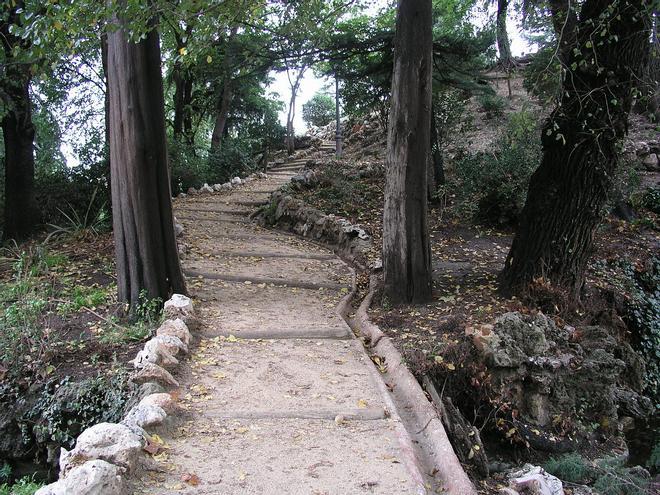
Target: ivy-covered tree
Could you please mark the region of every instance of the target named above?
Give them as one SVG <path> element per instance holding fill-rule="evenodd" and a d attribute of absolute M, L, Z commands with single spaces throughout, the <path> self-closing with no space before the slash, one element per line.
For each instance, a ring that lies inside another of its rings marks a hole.
<path fill-rule="evenodd" d="M 5 184 L 4 227 L 3 238 L 22 240 L 31 234 L 39 219 L 34 190 L 34 171 L 35 167 L 34 148 L 34 139 L 35 131 L 32 119 L 32 104 L 30 94 L 30 84 L 32 79 L 31 40 L 18 34 L 24 28 L 26 12 L 24 2 L 19 0 L 15 2 L 3 2 L 0 13 L 0 39 L 3 71 L 0 76 L 0 115 L 5 153 L 4 162 Z"/>
<path fill-rule="evenodd" d="M 637 85 L 647 65 L 650 46 L 650 2 L 646 0 L 585 0 L 575 12 L 575 23 L 567 22 L 562 35 L 573 41 L 566 49 L 560 48 L 563 77 L 562 91 L 556 107 L 542 130 L 543 159 L 532 177 L 519 226 L 501 276 L 502 289 L 509 294 L 525 292 L 534 280 L 541 279 L 564 288 L 578 298 L 583 285 L 587 262 L 592 251 L 594 235 L 603 215 L 603 209 L 618 166 L 618 150 L 628 128 L 628 115 L 638 93 Z M 572 18 L 572 12 L 556 10 L 552 13 L 562 12 L 564 20 Z M 560 37 L 559 46 L 564 46 Z"/>

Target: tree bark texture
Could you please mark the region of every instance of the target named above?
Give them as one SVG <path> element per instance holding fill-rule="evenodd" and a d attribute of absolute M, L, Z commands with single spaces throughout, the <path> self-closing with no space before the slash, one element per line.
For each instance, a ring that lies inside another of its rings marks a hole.
<path fill-rule="evenodd" d="M 298 72 L 292 83 L 290 80 L 291 91 L 291 95 L 288 108 L 287 121 L 287 132 L 286 137 L 287 151 L 288 155 L 292 155 L 295 150 L 295 133 L 294 124 L 296 101 L 297 95 L 306 67 L 302 67 Z"/>
<path fill-rule="evenodd" d="M 575 46 L 577 33 L 577 2 L 574 0 L 549 0 L 549 5 L 553 27 L 557 39 L 558 47 L 557 55 L 561 63 L 566 65 L 568 61 L 571 49 Z"/>
<path fill-rule="evenodd" d="M 138 304 L 142 290 L 150 298 L 168 298 L 173 292 L 184 293 L 186 289 L 180 266 L 174 232 L 166 143 L 163 88 L 160 67 L 160 50 L 157 30 L 153 28 L 143 41 L 138 43 L 128 42 L 123 28 L 108 34 L 108 81 L 110 92 L 110 145 L 113 218 L 119 299 L 130 303 L 132 310 Z"/>
<path fill-rule="evenodd" d="M 513 59 L 511 53 L 506 21 L 507 21 L 507 13 L 509 0 L 498 0 L 496 20 L 496 38 L 499 54 L 499 58 L 500 64 L 506 68 L 509 68 L 513 66 Z"/>
<path fill-rule="evenodd" d="M 30 65 L 13 60 L 13 48 L 24 42 L 10 33 L 9 26 L 19 22 L 17 10 L 23 6 L 23 2 L 18 2 L 0 24 L 0 36 L 7 63 L 4 76 L 1 81 L 0 94 L 5 111 L 1 121 L 5 150 L 5 206 L 3 239 L 23 240 L 30 235 L 39 221 L 39 214 L 35 198 L 34 185 L 35 162 L 34 157 L 34 141 L 35 131 L 32 119 L 31 103 L 29 89 L 31 78 Z"/>
<path fill-rule="evenodd" d="M 231 70 L 233 62 L 231 53 L 232 43 L 238 30 L 238 26 L 233 26 L 228 37 L 223 66 L 224 78 L 223 83 L 222 94 L 218 104 L 218 108 L 211 140 L 211 152 L 220 150 L 223 137 L 225 133 L 227 120 L 229 115 L 230 107 L 233 96 L 233 86 Z"/>
<path fill-rule="evenodd" d="M 173 98 L 174 107 L 173 136 L 175 140 L 180 140 L 183 138 L 190 144 L 192 144 L 191 134 L 192 128 L 192 119 L 191 112 L 193 81 L 189 70 L 184 65 L 179 58 L 175 63 L 173 69 L 173 80 L 175 88 Z M 186 41 L 175 31 L 176 44 L 177 54 L 186 47 Z M 192 34 L 192 26 L 190 25 L 186 28 L 185 35 L 185 40 L 189 39 Z"/>
<path fill-rule="evenodd" d="M 427 194 L 427 174 L 430 152 L 432 49 L 431 0 L 399 0 L 397 16 L 391 106 L 388 122 L 385 201 L 383 223 L 383 262 L 386 294 L 393 303 L 422 302 L 431 298 L 432 285 L 431 274 L 431 255 L 427 219 L 428 215 Z"/>
<path fill-rule="evenodd" d="M 502 287 L 505 293 L 523 293 L 532 281 L 539 278 L 566 289 L 577 298 L 583 285 L 587 262 L 592 251 L 594 235 L 603 215 L 603 210 L 617 166 L 617 147 L 626 133 L 635 85 L 648 60 L 649 46 L 648 6 L 644 0 L 630 0 L 626 3 L 612 4 L 611 0 L 587 0 L 582 8 L 576 30 L 576 44 L 569 50 L 561 100 L 542 130 L 543 159 L 540 166 L 532 176 L 519 227 L 501 275 Z"/>
<path fill-rule="evenodd" d="M 445 184 L 444 164 L 441 147 L 441 142 L 437 124 L 434 105 L 432 105 L 431 114 L 430 146 L 431 154 L 431 160 L 429 160 L 428 185 L 427 183 L 429 201 L 433 201 L 437 192 L 438 187 Z"/>

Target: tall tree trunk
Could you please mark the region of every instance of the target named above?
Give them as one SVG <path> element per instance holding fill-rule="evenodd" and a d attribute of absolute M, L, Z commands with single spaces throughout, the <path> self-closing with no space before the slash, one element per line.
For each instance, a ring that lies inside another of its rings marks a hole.
<path fill-rule="evenodd" d="M 105 140 L 104 145 L 104 158 L 105 162 L 104 167 L 104 175 L 107 185 L 108 185 L 106 201 L 111 201 L 110 187 L 111 181 L 110 153 L 109 149 L 110 145 L 110 105 L 108 79 L 108 46 L 107 33 L 103 32 L 101 36 L 101 47 L 102 65 L 104 81 L 104 136 Z"/>
<path fill-rule="evenodd" d="M 295 132 L 294 125 L 296 102 L 297 94 L 304 74 L 306 70 L 306 67 L 301 67 L 294 80 L 289 79 L 291 90 L 291 95 L 288 108 L 287 121 L 287 127 L 286 142 L 288 155 L 292 155 L 295 150 Z"/>
<path fill-rule="evenodd" d="M 231 103 L 233 96 L 233 84 L 231 71 L 233 63 L 232 58 L 232 43 L 238 31 L 238 26 L 233 26 L 230 31 L 227 41 L 227 45 L 223 62 L 223 71 L 224 77 L 222 95 L 219 103 L 211 141 L 211 151 L 213 152 L 220 149 L 222 140 L 225 133 Z"/>
<path fill-rule="evenodd" d="M 391 107 L 388 122 L 385 201 L 383 223 L 383 261 L 386 294 L 393 303 L 420 302 L 431 299 L 432 291 L 430 243 L 427 222 L 428 213 L 427 196 L 427 172 L 430 150 L 432 51 L 432 0 L 399 0 L 398 7 L 395 40 L 395 56 L 392 85 Z"/>
<path fill-rule="evenodd" d="M 108 34 L 108 79 L 110 91 L 110 152 L 112 171 L 112 202 L 119 300 L 129 302 L 132 309 L 137 306 L 142 290 L 151 298 L 167 298 L 174 292 L 184 293 L 186 289 L 180 266 L 174 232 L 166 143 L 163 89 L 160 66 L 160 50 L 157 30 L 153 28 L 144 40 L 138 43 L 128 42 L 123 28 Z M 126 24 L 123 19 L 117 22 L 122 27 Z"/>
<path fill-rule="evenodd" d="M 223 87 L 222 95 L 217 113 L 213 131 L 212 134 L 211 147 L 211 151 L 216 151 L 220 149 L 223 137 L 225 133 L 226 125 L 229 114 L 230 106 L 233 95 L 231 79 L 226 78 Z"/>
<path fill-rule="evenodd" d="M 0 24 L 0 36 L 5 55 L 5 60 L 10 62 L 5 67 L 5 73 L 2 79 L 3 105 L 6 110 L 1 122 L 5 151 L 5 188 L 4 239 L 12 239 L 21 240 L 27 238 L 33 231 L 39 220 L 39 215 L 34 193 L 34 140 L 35 130 L 33 126 L 29 88 L 31 78 L 30 65 L 12 61 L 14 49 L 25 42 L 11 34 L 10 26 L 19 23 L 18 9 L 22 8 L 24 2 L 17 2 Z"/>
<path fill-rule="evenodd" d="M 441 143 L 437 126 L 435 110 L 435 105 L 431 106 L 431 119 L 430 142 L 431 157 L 428 168 L 428 197 L 429 201 L 434 201 L 438 186 L 445 184 L 444 164 L 441 147 Z"/>
<path fill-rule="evenodd" d="M 191 120 L 190 110 L 190 106 L 192 102 L 192 81 L 190 71 L 185 68 L 181 60 L 177 59 L 173 68 L 173 79 L 175 87 L 173 98 L 174 108 L 173 131 L 173 136 L 175 140 L 180 140 L 183 138 L 190 143 Z M 179 33 L 175 31 L 176 46 L 177 54 L 186 48 L 187 41 L 192 34 L 192 25 L 188 25 L 185 31 L 185 40 Z"/>
<path fill-rule="evenodd" d="M 593 238 L 602 216 L 604 206 L 617 166 L 617 147 L 626 132 L 634 87 L 648 60 L 649 45 L 648 16 L 645 0 L 631 0 L 612 9 L 612 0 L 587 0 L 583 6 L 578 24 L 575 49 L 568 50 L 567 74 L 564 81 L 562 99 L 544 127 L 542 134 L 543 160 L 531 179 L 527 201 L 522 213 L 520 225 L 501 275 L 502 288 L 507 293 L 523 293 L 531 282 L 540 277 L 553 284 L 567 289 L 577 297 L 583 284 L 586 266 L 593 247 Z M 578 47 L 584 47 L 584 57 Z"/>
<path fill-rule="evenodd" d="M 496 38 L 499 54 L 499 60 L 501 65 L 506 68 L 511 68 L 514 64 L 513 58 L 511 54 L 510 43 L 507 30 L 507 13 L 509 0 L 498 0 L 496 22 Z"/>

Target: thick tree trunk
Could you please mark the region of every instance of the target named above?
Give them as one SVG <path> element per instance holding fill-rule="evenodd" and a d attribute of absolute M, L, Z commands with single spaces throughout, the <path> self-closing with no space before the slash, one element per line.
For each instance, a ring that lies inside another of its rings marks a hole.
<path fill-rule="evenodd" d="M 223 137 L 225 133 L 226 125 L 229 114 L 230 106 L 233 95 L 232 86 L 232 82 L 230 79 L 226 79 L 223 86 L 223 91 L 212 134 L 211 147 L 211 151 L 216 151 L 220 149 Z"/>
<path fill-rule="evenodd" d="M 385 201 L 383 223 L 383 259 L 386 294 L 393 303 L 420 302 L 430 299 L 432 290 L 430 245 L 427 221 L 428 214 L 427 195 L 427 172 L 430 155 L 432 48 L 432 0 L 399 0 L 395 39 L 395 57 L 393 74 L 391 106 L 388 124 Z"/>
<path fill-rule="evenodd" d="M 498 0 L 496 22 L 496 38 L 499 54 L 499 60 L 501 65 L 506 68 L 511 68 L 514 64 L 513 58 L 511 54 L 510 43 L 508 35 L 506 22 L 509 0 Z"/>
<path fill-rule="evenodd" d="M 166 143 L 163 90 L 160 67 L 160 50 L 157 30 L 154 28 L 143 41 L 136 43 L 127 41 L 123 28 L 108 34 L 108 79 L 110 91 L 110 152 L 112 171 L 112 201 L 119 299 L 130 303 L 133 310 L 136 306 L 143 290 L 149 298 L 167 298 L 174 292 L 183 293 L 186 289 L 180 266 L 174 232 Z"/>
<path fill-rule="evenodd" d="M 238 31 L 238 26 L 232 26 L 227 40 L 227 44 L 223 61 L 223 71 L 224 75 L 222 95 L 218 105 L 217 113 L 211 140 L 211 151 L 213 152 L 220 149 L 222 140 L 226 130 L 226 124 L 228 119 L 231 103 L 233 96 L 233 84 L 231 70 L 233 64 L 232 57 L 232 43 Z"/>
<path fill-rule="evenodd" d="M 571 49 L 575 47 L 577 32 L 577 23 L 576 2 L 569 0 L 549 0 L 549 5 L 553 27 L 557 39 L 558 47 L 557 55 L 561 63 L 567 64 Z"/>
<path fill-rule="evenodd" d="M 296 103 L 297 95 L 302 79 L 307 67 L 302 66 L 293 81 L 289 77 L 289 81 L 291 89 L 291 95 L 288 108 L 286 142 L 288 155 L 292 155 L 295 150 L 295 133 L 294 124 Z"/>
<path fill-rule="evenodd" d="M 2 103 L 6 111 L 1 121 L 5 150 L 5 205 L 3 238 L 21 240 L 27 238 L 33 231 L 39 220 L 39 215 L 34 192 L 34 140 L 35 130 L 33 126 L 29 88 L 31 78 L 29 65 L 11 61 L 14 47 L 23 42 L 10 33 L 9 26 L 19 22 L 17 11 L 24 3 L 18 2 L 15 8 L 9 12 L 8 16 L 0 25 L 0 36 L 5 55 L 5 60 L 11 62 L 5 65 L 5 73 L 2 79 Z"/>
<path fill-rule="evenodd" d="M 585 48 L 583 57 L 580 49 L 568 50 L 568 71 L 563 87 L 562 99 L 543 129 L 542 140 L 544 153 L 541 165 L 531 178 L 527 201 L 522 213 L 520 225 L 501 275 L 502 288 L 507 293 L 522 293 L 537 277 L 565 288 L 577 297 L 583 284 L 586 266 L 593 247 L 593 238 L 603 213 L 603 209 L 617 166 L 617 147 L 626 132 L 634 85 L 647 62 L 649 49 L 648 14 L 643 0 L 634 0 L 610 10 L 611 0 L 587 0 L 583 6 L 577 28 L 576 46 Z M 595 33 L 604 40 L 602 44 L 592 41 Z M 606 37 L 599 35 L 607 24 Z"/>
<path fill-rule="evenodd" d="M 428 175 L 428 195 L 429 201 L 435 200 L 437 190 L 439 186 L 445 184 L 444 165 L 441 148 L 441 143 L 437 126 L 434 106 L 432 104 L 431 113 L 431 122 L 430 141 L 431 159 L 429 160 Z"/>
<path fill-rule="evenodd" d="M 174 65 L 173 72 L 173 79 L 175 87 L 173 98 L 174 107 L 173 136 L 175 140 L 181 140 L 183 137 L 190 145 L 191 139 L 190 135 L 192 124 L 191 110 L 192 96 L 192 89 L 193 83 L 190 73 L 184 66 L 181 60 L 177 60 Z M 186 37 L 185 40 L 177 33 L 175 33 L 177 54 L 186 47 L 186 41 L 192 34 L 192 26 L 188 26 L 185 33 Z"/>

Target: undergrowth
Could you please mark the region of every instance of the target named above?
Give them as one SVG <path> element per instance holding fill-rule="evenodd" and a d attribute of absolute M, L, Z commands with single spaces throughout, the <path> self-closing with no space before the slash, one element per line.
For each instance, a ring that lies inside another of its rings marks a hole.
<path fill-rule="evenodd" d="M 544 466 L 545 470 L 564 481 L 573 484 L 589 485 L 600 495 L 648 495 L 650 486 L 649 472 L 637 467 L 626 467 L 622 458 L 609 457 L 595 461 L 589 461 L 579 454 L 571 453 L 560 457 L 549 459 Z"/>

